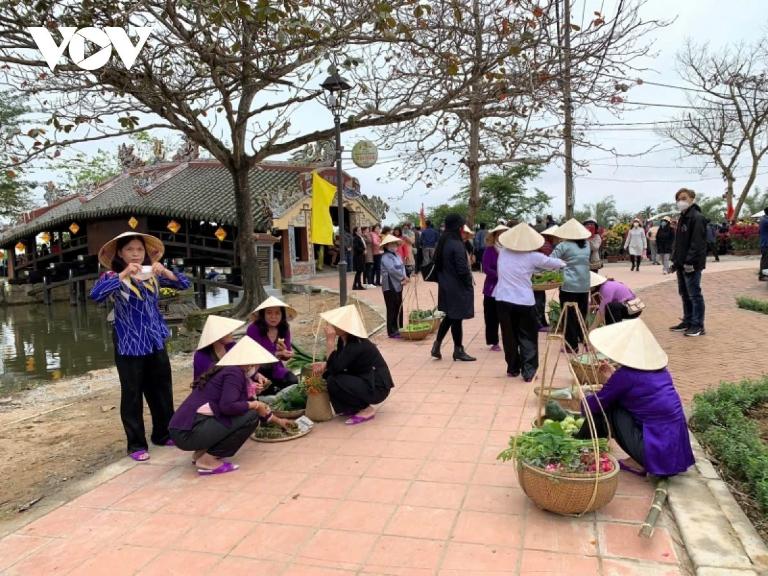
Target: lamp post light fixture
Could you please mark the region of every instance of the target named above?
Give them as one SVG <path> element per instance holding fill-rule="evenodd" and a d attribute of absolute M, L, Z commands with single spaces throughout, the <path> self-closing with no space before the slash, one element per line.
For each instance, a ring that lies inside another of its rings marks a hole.
<path fill-rule="evenodd" d="M 331 66 L 329 77 L 321 85 L 325 93 L 325 101 L 327 108 L 333 113 L 335 129 L 335 144 L 336 178 L 339 238 L 339 257 L 338 266 L 340 287 L 339 285 L 340 306 L 344 306 L 347 301 L 347 271 L 344 216 L 341 132 L 340 128 L 341 116 L 349 97 L 349 93 L 353 86 L 339 74 L 335 66 Z"/>

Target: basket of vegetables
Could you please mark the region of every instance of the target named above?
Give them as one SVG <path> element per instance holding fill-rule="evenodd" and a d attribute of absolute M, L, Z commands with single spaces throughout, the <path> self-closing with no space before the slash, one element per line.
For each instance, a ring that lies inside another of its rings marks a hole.
<path fill-rule="evenodd" d="M 534 291 L 544 291 L 559 288 L 563 283 L 563 276 L 561 272 L 557 271 L 546 271 L 537 273 L 532 276 L 532 286 Z"/>
<path fill-rule="evenodd" d="M 517 464 L 518 481 L 524 492 L 539 508 L 563 515 L 579 515 L 594 511 L 608 504 L 614 497 L 618 483 L 619 466 L 615 458 L 607 453 L 607 439 L 587 440 L 575 439 L 560 422 L 550 421 L 538 428 L 511 438 L 508 448 L 499 454 L 498 459 L 504 461 L 515 460 Z"/>
<path fill-rule="evenodd" d="M 307 401 L 307 394 L 302 384 L 295 384 L 280 391 L 275 397 L 274 401 L 271 402 L 271 408 L 274 414 L 281 418 L 295 419 L 304 415 Z"/>
<path fill-rule="evenodd" d="M 251 437 L 254 441 L 270 443 L 289 441 L 304 436 L 310 432 L 313 428 L 308 428 L 303 430 L 298 427 L 298 425 L 292 422 L 288 429 L 284 429 L 278 425 L 269 423 L 264 424 L 260 423 L 252 433 Z"/>
<path fill-rule="evenodd" d="M 433 321 L 426 322 L 410 323 L 406 327 L 401 328 L 400 333 L 401 337 L 406 340 L 424 340 L 428 335 L 432 333 L 433 327 Z"/>
<path fill-rule="evenodd" d="M 414 324 L 431 323 L 431 333 L 437 330 L 445 313 L 435 310 L 437 309 L 425 310 L 417 310 L 419 309 L 410 311 L 408 318 L 409 324 Z"/>
<path fill-rule="evenodd" d="M 601 369 L 604 365 L 616 366 L 607 357 L 596 352 L 592 354 L 584 354 L 572 356 L 569 360 L 570 367 L 572 371 L 573 375 L 580 385 L 589 387 L 593 391 L 602 387 L 607 381 L 610 376 L 608 372 Z"/>

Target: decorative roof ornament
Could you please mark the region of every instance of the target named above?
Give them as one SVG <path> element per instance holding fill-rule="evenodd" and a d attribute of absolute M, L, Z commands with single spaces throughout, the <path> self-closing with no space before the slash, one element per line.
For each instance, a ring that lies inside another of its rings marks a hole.
<path fill-rule="evenodd" d="M 118 160 L 123 170 L 124 171 L 142 166 L 146 163 L 136 154 L 134 145 L 121 144 L 118 149 Z"/>
<path fill-rule="evenodd" d="M 378 196 L 361 195 L 360 199 L 380 220 L 384 219 L 389 209 L 389 205 Z"/>
<path fill-rule="evenodd" d="M 44 198 L 45 202 L 50 206 L 65 196 L 66 196 L 66 191 L 62 190 L 59 190 L 57 186 L 53 181 L 50 181 L 45 184 L 44 189 L 45 189 Z"/>
<path fill-rule="evenodd" d="M 164 143 L 162 140 L 156 138 L 153 141 L 153 164 L 163 162 L 165 159 L 166 153 Z"/>
<path fill-rule="evenodd" d="M 185 135 L 179 148 L 172 158 L 173 162 L 187 162 L 199 158 L 200 154 L 198 144 L 191 141 L 188 136 Z"/>
<path fill-rule="evenodd" d="M 298 187 L 280 187 L 268 195 L 268 204 L 272 218 L 278 217 L 300 200 L 306 197 L 305 193 Z"/>
<path fill-rule="evenodd" d="M 327 141 L 315 142 L 307 144 L 304 148 L 294 151 L 289 159 L 293 164 L 308 165 L 332 166 L 335 161 L 336 153 L 334 141 Z"/>
<path fill-rule="evenodd" d="M 133 176 L 132 180 L 133 184 L 133 190 L 140 195 L 144 195 L 148 193 L 149 189 L 157 179 L 158 175 L 158 170 L 152 170 L 148 172 L 142 170 L 141 172 Z"/>

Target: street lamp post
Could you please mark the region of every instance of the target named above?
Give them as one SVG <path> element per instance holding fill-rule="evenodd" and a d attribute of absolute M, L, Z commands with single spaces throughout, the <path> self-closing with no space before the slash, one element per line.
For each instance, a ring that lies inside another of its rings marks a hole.
<path fill-rule="evenodd" d="M 340 128 L 341 114 L 347 102 L 348 94 L 353 85 L 340 76 L 334 65 L 330 71 L 330 75 L 321 85 L 325 92 L 327 106 L 334 116 L 335 134 L 336 179 L 339 235 L 339 257 L 338 266 L 340 287 L 339 285 L 340 306 L 344 306 L 347 301 L 347 270 L 344 217 L 341 132 Z"/>

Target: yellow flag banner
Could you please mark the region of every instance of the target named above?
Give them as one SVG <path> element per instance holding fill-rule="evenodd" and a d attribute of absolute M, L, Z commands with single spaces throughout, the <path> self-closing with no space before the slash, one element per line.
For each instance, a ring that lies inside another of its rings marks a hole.
<path fill-rule="evenodd" d="M 324 245 L 333 245 L 333 224 L 330 212 L 330 207 L 336 192 L 336 187 L 332 184 L 320 176 L 317 172 L 312 172 L 312 201 L 311 224 L 311 242 L 315 244 Z"/>

